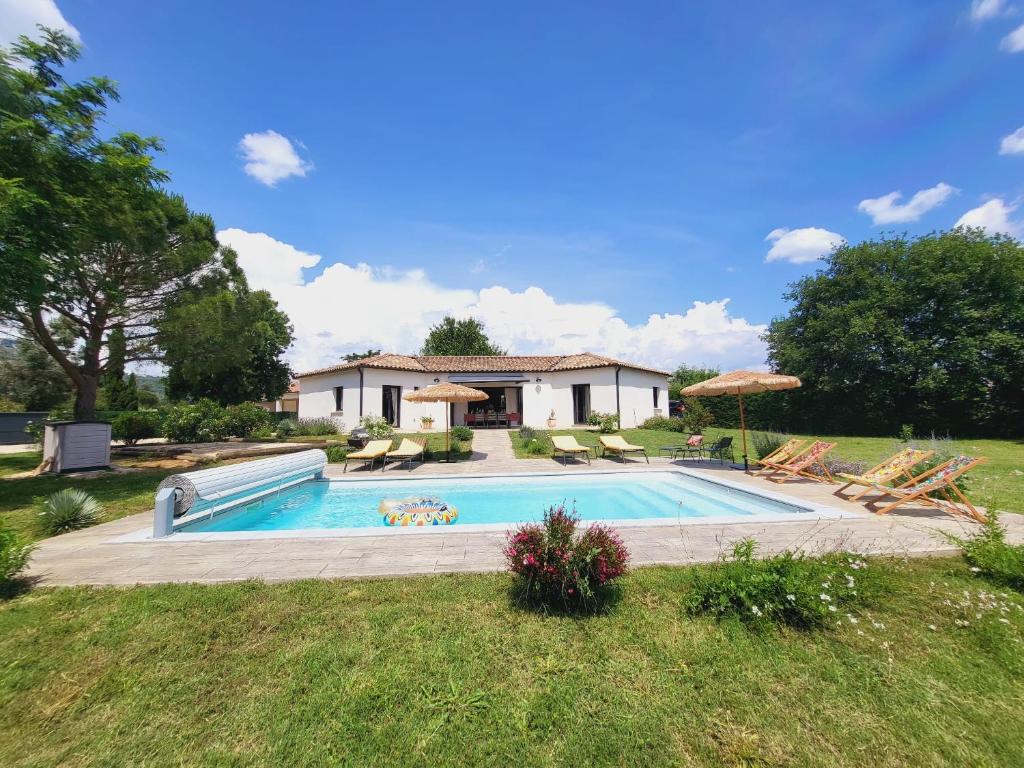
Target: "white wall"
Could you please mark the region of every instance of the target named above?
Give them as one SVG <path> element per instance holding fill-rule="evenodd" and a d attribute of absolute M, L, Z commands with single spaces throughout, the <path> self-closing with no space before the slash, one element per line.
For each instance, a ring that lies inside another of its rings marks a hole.
<path fill-rule="evenodd" d="M 663 375 L 623 368 L 620 372 L 621 427 L 626 428 L 637 426 L 645 420 L 655 415 L 653 400 L 653 386 L 659 386 L 659 405 L 660 415 L 669 416 L 668 399 L 668 378 Z"/>

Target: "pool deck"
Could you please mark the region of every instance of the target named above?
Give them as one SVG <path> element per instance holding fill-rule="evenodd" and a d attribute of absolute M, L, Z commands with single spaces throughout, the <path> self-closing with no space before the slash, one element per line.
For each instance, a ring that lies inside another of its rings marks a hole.
<path fill-rule="evenodd" d="M 282 581 L 309 578 L 355 578 L 440 573 L 497 571 L 504 568 L 501 550 L 505 535 L 499 531 L 467 532 L 457 526 L 426 532 L 406 530 L 379 535 L 340 535 L 314 538 L 276 538 L 194 541 L 116 541 L 153 525 L 149 512 L 41 541 L 27 573 L 41 585 L 125 585 L 171 582 L 211 583 L 255 579 Z M 450 465 L 433 463 L 411 469 L 389 468 L 382 477 L 526 473 L 582 473 L 613 470 L 660 471 L 681 466 L 712 479 L 723 479 L 752 489 L 786 494 L 801 502 L 838 507 L 848 514 L 841 519 L 810 519 L 793 522 L 693 523 L 652 526 L 625 526 L 618 528 L 636 566 L 714 561 L 734 540 L 755 537 L 764 553 L 799 548 L 812 553 L 840 548 L 865 554 L 917 556 L 955 551 L 943 534 L 965 534 L 975 525 L 926 507 L 909 507 L 899 514 L 876 516 L 859 504 L 843 502 L 832 494 L 838 486 L 800 480 L 779 485 L 718 464 L 672 461 L 652 457 L 650 464 L 599 459 L 589 466 L 541 459 L 515 459 L 504 430 L 476 437 L 474 459 Z M 1013 541 L 1024 541 L 1024 515 L 1004 514 L 1001 518 Z M 343 476 L 339 465 L 327 468 L 331 479 L 365 480 L 382 472 L 351 471 Z"/>

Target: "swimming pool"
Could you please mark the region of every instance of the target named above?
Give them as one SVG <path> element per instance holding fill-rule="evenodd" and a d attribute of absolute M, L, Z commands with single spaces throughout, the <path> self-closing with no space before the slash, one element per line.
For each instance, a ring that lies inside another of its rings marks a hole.
<path fill-rule="evenodd" d="M 201 514 L 177 527 L 176 532 L 188 534 L 255 533 L 346 530 L 379 533 L 402 530 L 385 526 L 379 508 L 381 500 L 415 497 L 438 497 L 459 511 L 455 525 L 412 529 L 457 531 L 504 528 L 515 523 L 540 520 L 546 508 L 561 503 L 575 507 L 583 521 L 613 521 L 617 524 L 669 524 L 677 522 L 728 522 L 821 517 L 821 510 L 775 494 L 754 493 L 729 483 L 704 479 L 681 471 L 658 472 L 621 472 L 560 475 L 404 479 L 400 480 L 313 481 L 276 492 L 257 501 L 210 516 Z"/>

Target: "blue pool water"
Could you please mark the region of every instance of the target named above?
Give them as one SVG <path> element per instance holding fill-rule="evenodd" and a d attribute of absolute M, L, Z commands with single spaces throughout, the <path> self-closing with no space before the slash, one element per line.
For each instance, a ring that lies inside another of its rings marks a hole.
<path fill-rule="evenodd" d="M 576 508 L 583 521 L 616 520 L 718 518 L 754 519 L 808 513 L 809 509 L 677 472 L 614 473 L 571 476 L 503 477 L 334 482 L 310 481 L 210 518 L 192 521 L 179 530 L 187 532 L 266 531 L 311 529 L 364 528 L 372 527 L 388 530 L 378 509 L 381 500 L 415 497 L 436 497 L 458 508 L 458 521 L 446 529 L 478 524 L 502 524 L 540 520 L 546 507 L 563 502 Z"/>

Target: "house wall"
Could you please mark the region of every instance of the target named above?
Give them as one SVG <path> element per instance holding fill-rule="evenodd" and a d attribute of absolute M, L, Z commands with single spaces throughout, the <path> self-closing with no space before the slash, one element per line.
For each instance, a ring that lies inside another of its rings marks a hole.
<path fill-rule="evenodd" d="M 590 384 L 591 411 L 613 414 L 616 410 L 615 368 L 609 367 L 570 371 L 527 373 L 528 381 L 522 383 L 524 425 L 545 429 L 550 411 L 555 410 L 556 428 L 563 429 L 573 427 L 572 388 L 573 384 Z M 304 418 L 331 416 L 344 423 L 344 429 L 350 429 L 359 423 L 359 371 L 345 371 L 300 378 L 299 413 Z M 637 425 L 654 414 L 652 386 L 660 386 L 660 408 L 663 415 L 668 413 L 668 381 L 664 375 L 621 368 L 619 379 L 619 391 L 622 427 L 627 428 Z M 447 382 L 447 374 L 414 372 L 366 368 L 364 372 L 363 415 L 381 416 L 383 385 L 401 386 L 403 396 L 417 387 L 423 388 L 434 383 L 434 377 Z M 412 432 L 420 429 L 420 416 L 433 415 L 435 429 L 442 429 L 445 422 L 445 403 L 412 403 L 402 400 L 399 430 Z M 334 413 L 333 386 L 345 386 L 343 413 Z M 455 404 L 453 426 L 464 423 L 466 404 Z M 516 402 L 514 387 L 506 387 L 506 398 L 511 410 Z"/>

